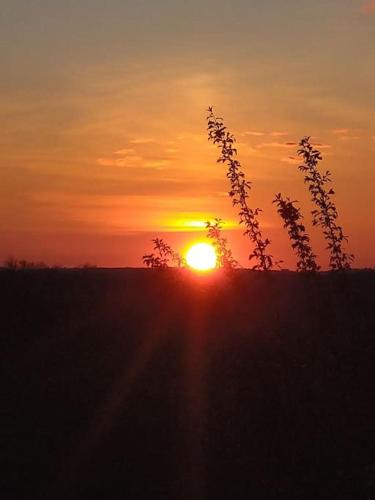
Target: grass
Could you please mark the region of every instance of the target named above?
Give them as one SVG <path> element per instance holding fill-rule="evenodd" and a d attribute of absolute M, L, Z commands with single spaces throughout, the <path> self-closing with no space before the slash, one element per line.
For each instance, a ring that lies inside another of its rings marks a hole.
<path fill-rule="evenodd" d="M 0 271 L 0 288 L 2 309 L 0 381 L 2 394 L 1 428 L 2 497 L 6 499 L 187 499 L 305 499 L 330 498 L 353 499 L 374 497 L 375 430 L 373 424 L 375 401 L 373 393 L 375 341 L 374 337 L 375 315 L 373 303 L 375 271 L 349 271 L 344 274 L 327 273 L 259 272 L 246 270 L 218 271 L 202 277 L 183 269 L 73 270 L 32 270 Z"/>

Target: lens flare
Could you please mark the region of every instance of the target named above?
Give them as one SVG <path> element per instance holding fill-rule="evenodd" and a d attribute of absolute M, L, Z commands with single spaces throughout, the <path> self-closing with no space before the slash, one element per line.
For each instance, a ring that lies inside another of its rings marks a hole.
<path fill-rule="evenodd" d="M 205 243 L 197 243 L 191 247 L 188 251 L 186 255 L 186 260 L 189 266 L 190 267 L 196 270 L 203 271 L 213 270 L 216 266 L 217 258 L 214 247 L 212 245 Z"/>

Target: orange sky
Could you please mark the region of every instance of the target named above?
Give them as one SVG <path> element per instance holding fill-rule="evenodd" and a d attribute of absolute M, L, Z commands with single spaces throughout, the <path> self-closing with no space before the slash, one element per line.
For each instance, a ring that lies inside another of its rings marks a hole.
<path fill-rule="evenodd" d="M 374 266 L 374 184 L 375 133 L 374 102 L 375 76 L 375 2 L 335 0 L 270 2 L 240 1 L 229 9 L 223 1 L 183 1 L 138 2 L 110 0 L 105 9 L 100 1 L 62 2 L 44 0 L 32 5 L 24 0 L 5 0 L 2 31 L 5 42 L 0 49 L 4 61 L 0 95 L 2 130 L 0 141 L 0 259 L 15 257 L 63 265 L 76 265 L 89 262 L 102 266 L 141 266 L 141 255 L 151 249 L 150 238 L 161 235 L 179 251 L 205 234 L 192 231 L 198 223 L 218 216 L 228 221 L 228 236 L 236 256 L 245 266 L 251 249 L 236 227 L 237 217 L 229 198 L 224 166 L 216 164 L 217 151 L 206 139 L 205 109 L 212 104 L 238 139 L 239 160 L 253 184 L 251 203 L 264 209 L 261 221 L 265 235 L 271 237 L 273 256 L 285 260 L 285 267 L 294 268 L 295 260 L 272 201 L 277 191 L 300 201 L 320 264 L 329 262 L 319 231 L 311 229 L 309 212 L 312 208 L 302 175 L 291 157 L 296 155 L 295 144 L 304 135 L 309 134 L 321 145 L 324 156 L 322 167 L 332 172 L 341 224 L 349 238 L 348 250 L 356 255 L 355 266 Z"/>

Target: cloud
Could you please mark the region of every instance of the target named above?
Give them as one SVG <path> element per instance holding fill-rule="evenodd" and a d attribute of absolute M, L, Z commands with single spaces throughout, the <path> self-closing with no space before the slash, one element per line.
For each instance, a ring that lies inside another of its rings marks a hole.
<path fill-rule="evenodd" d="M 290 164 L 295 165 L 299 164 L 303 161 L 301 159 L 296 157 L 291 157 L 291 156 L 289 157 L 285 157 L 281 158 L 281 162 Z"/>
<path fill-rule="evenodd" d="M 148 160 L 144 161 L 144 166 L 147 168 L 162 168 L 167 166 L 172 162 L 168 159 L 160 159 L 158 160 Z"/>
<path fill-rule="evenodd" d="M 287 132 L 277 131 L 266 132 L 260 131 L 246 131 L 239 135 L 244 136 L 250 136 L 259 137 L 268 135 L 272 137 L 283 137 L 288 135 L 288 133 Z"/>
<path fill-rule="evenodd" d="M 135 153 L 135 149 L 133 148 L 126 148 L 114 152 L 114 154 L 119 155 L 131 155 Z"/>
<path fill-rule="evenodd" d="M 236 142 L 236 148 L 239 149 L 241 154 L 244 153 L 250 153 L 254 154 L 259 153 L 259 151 L 245 142 Z"/>
<path fill-rule="evenodd" d="M 287 132 L 273 131 L 274 132 L 270 132 L 270 136 L 275 137 L 280 137 L 287 136 L 288 134 Z"/>
<path fill-rule="evenodd" d="M 132 144 L 147 144 L 155 142 L 155 139 L 151 138 L 136 138 L 138 139 L 133 139 L 129 141 Z"/>
<path fill-rule="evenodd" d="M 169 158 L 162 157 L 149 159 L 138 155 L 133 154 L 117 158 L 98 158 L 97 163 L 102 166 L 109 167 L 118 167 L 137 168 L 142 167 L 148 169 L 162 169 L 170 165 L 172 160 Z M 121 154 L 119 151 L 114 154 Z"/>
<path fill-rule="evenodd" d="M 239 135 L 244 136 L 252 136 L 257 137 L 267 135 L 263 132 L 259 131 L 246 131 Z"/>
<path fill-rule="evenodd" d="M 344 135 L 349 133 L 349 129 L 347 128 L 335 128 L 337 129 L 332 129 L 329 131 L 336 135 Z"/>
<path fill-rule="evenodd" d="M 354 136 L 344 135 L 339 137 L 339 140 L 345 140 L 343 141 L 352 140 L 356 140 L 360 139 L 360 136 Z"/>
<path fill-rule="evenodd" d="M 126 167 L 131 167 L 136 166 L 143 161 L 143 157 L 134 155 L 129 156 L 120 158 L 98 158 L 97 163 L 103 166 Z"/>
<path fill-rule="evenodd" d="M 364 3 L 361 9 L 361 12 L 368 15 L 374 13 L 375 11 L 375 0 L 368 0 L 368 1 Z"/>
<path fill-rule="evenodd" d="M 360 139 L 360 135 L 354 135 L 356 131 L 346 128 L 339 128 L 335 129 L 332 129 L 329 131 L 336 135 L 339 140 L 343 141 Z"/>
<path fill-rule="evenodd" d="M 261 143 L 255 146 L 259 149 L 268 148 L 295 148 L 297 145 L 297 143 L 293 142 L 264 142 L 266 143 Z"/>

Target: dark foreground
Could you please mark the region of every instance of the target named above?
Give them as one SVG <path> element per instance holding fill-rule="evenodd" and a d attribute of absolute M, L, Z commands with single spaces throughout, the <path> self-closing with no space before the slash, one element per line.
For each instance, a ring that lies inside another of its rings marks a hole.
<path fill-rule="evenodd" d="M 25 500 L 210 499 L 375 499 L 375 341 L 375 272 L 354 272 L 344 275 L 303 276 L 292 273 L 261 274 L 248 271 L 197 277 L 187 272 L 142 270 L 0 271 L 1 337 L 1 448 L 1 498 Z"/>

